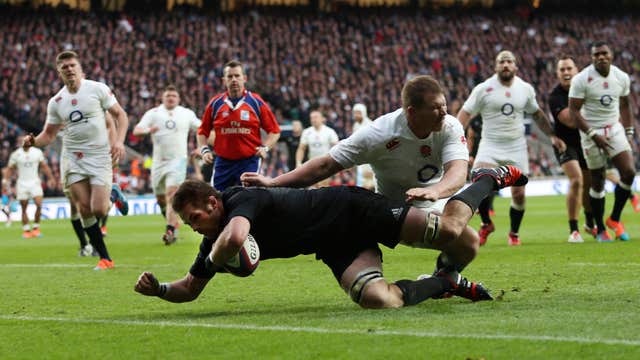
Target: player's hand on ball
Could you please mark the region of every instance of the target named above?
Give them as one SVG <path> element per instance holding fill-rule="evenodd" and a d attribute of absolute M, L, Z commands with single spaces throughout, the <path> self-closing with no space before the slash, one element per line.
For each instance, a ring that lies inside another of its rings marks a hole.
<path fill-rule="evenodd" d="M 152 273 L 148 272 L 143 272 L 139 277 L 134 289 L 137 292 L 147 296 L 157 296 L 159 293 L 159 282 Z"/>

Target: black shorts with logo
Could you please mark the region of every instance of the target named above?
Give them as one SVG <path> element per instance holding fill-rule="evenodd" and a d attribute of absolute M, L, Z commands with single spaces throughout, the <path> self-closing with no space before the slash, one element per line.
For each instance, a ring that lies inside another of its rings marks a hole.
<path fill-rule="evenodd" d="M 557 160 L 560 165 L 562 165 L 567 162 L 573 160 L 577 160 L 579 163 L 581 169 L 587 169 L 587 166 L 582 149 L 579 147 L 576 148 L 575 146 L 567 145 L 566 150 L 561 154 L 554 146 L 554 152 Z"/>

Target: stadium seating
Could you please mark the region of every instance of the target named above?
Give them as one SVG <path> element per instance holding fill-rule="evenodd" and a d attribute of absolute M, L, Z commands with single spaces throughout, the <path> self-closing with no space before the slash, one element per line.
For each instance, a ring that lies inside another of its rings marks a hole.
<path fill-rule="evenodd" d="M 636 39 L 640 24 L 636 18 L 623 16 L 596 17 L 570 13 L 546 14 L 498 11 L 466 13 L 458 12 L 410 14 L 403 10 L 344 12 L 337 14 L 300 14 L 293 10 L 278 9 L 278 14 L 249 12 L 210 16 L 184 9 L 170 13 L 132 14 L 121 16 L 102 13 L 44 10 L 37 12 L 8 8 L 0 27 L 0 52 L 4 55 L 0 69 L 0 113 L 29 132 L 40 129 L 45 118 L 47 100 L 61 87 L 53 65 L 55 54 L 65 48 L 79 51 L 87 77 L 109 83 L 128 114 L 133 128 L 147 109 L 157 105 L 161 88 L 172 82 L 181 90 L 183 103 L 201 114 L 210 96 L 221 90 L 221 69 L 226 61 L 236 58 L 247 63 L 250 89 L 262 94 L 282 124 L 296 118 L 307 122 L 310 107 L 320 107 L 341 138 L 351 133 L 351 106 L 358 101 L 367 104 L 372 118 L 399 107 L 401 87 L 405 79 L 416 74 L 433 74 L 447 88 L 450 107 L 456 108 L 467 98 L 473 86 L 493 73 L 493 58 L 500 49 L 512 49 L 518 58 L 519 75 L 536 87 L 540 104 L 546 108 L 546 95 L 555 84 L 554 59 L 561 53 L 574 54 L 581 68 L 589 63 L 588 43 L 597 39 L 608 40 L 616 53 L 615 64 L 636 78 L 635 72 L 640 70 L 640 44 Z M 286 155 L 276 151 L 264 168 L 270 175 L 285 171 Z M 142 139 L 130 138 L 129 145 L 142 154 L 151 154 L 149 137 Z M 633 84 L 631 99 L 637 116 L 640 84 Z M 533 161 L 541 164 L 554 159 L 539 159 L 538 151 L 532 151 Z"/>

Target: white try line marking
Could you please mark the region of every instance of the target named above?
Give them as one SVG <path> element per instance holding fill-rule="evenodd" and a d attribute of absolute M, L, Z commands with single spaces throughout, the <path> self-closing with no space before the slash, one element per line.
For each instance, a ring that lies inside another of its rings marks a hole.
<path fill-rule="evenodd" d="M 640 266 L 640 263 L 627 263 L 623 262 L 612 265 L 612 263 L 599 263 L 581 262 L 578 262 L 574 263 L 567 263 L 568 265 L 577 266 L 583 266 L 604 267 L 613 267 L 611 266 L 620 267 L 635 267 Z"/>
<path fill-rule="evenodd" d="M 0 320 L 5 320 L 39 322 L 59 322 L 89 324 L 100 324 L 134 326 L 185 327 L 261 331 L 273 331 L 303 333 L 338 334 L 378 336 L 407 336 L 425 338 L 450 338 L 457 339 L 462 338 L 482 340 L 518 340 L 542 342 L 560 342 L 594 344 L 640 346 L 640 340 L 612 339 L 605 339 L 582 337 L 570 337 L 543 335 L 531 335 L 483 334 L 448 334 L 437 332 L 426 332 L 403 330 L 375 330 L 345 329 L 310 327 L 278 326 L 240 324 L 223 324 L 191 322 L 157 321 L 125 320 L 93 319 L 46 317 L 38 317 L 7 315 L 0 315 Z"/>
<path fill-rule="evenodd" d="M 89 263 L 82 264 L 60 263 L 46 263 L 42 264 L 24 263 L 14 263 L 12 264 L 0 264 L 0 268 L 91 268 L 93 265 Z M 162 267 L 167 267 L 172 265 L 166 264 L 153 264 L 149 265 L 137 264 L 116 264 L 116 269 L 121 267 L 126 268 L 136 268 L 147 267 L 151 268 Z"/>

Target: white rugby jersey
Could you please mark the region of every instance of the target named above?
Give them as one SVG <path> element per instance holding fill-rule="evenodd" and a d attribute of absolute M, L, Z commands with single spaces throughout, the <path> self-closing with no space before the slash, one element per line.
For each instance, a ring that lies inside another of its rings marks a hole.
<path fill-rule="evenodd" d="M 585 99 L 580 112 L 590 126 L 599 127 L 604 127 L 618 123 L 620 114 L 619 109 L 619 100 L 620 96 L 628 96 L 630 93 L 630 78 L 626 73 L 615 66 L 611 64 L 608 76 L 604 77 L 596 70 L 593 64 L 584 69 L 572 78 L 569 94 L 569 98 Z"/>
<path fill-rule="evenodd" d="M 65 86 L 49 100 L 47 111 L 47 122 L 53 124 L 62 124 L 65 129 L 63 137 L 63 144 L 69 152 L 104 153 L 110 150 L 105 117 L 105 111 L 117 103 L 116 98 L 107 85 L 92 80 L 82 79 L 77 93 L 70 93 Z"/>
<path fill-rule="evenodd" d="M 171 110 L 166 109 L 163 104 L 146 112 L 137 126 L 142 128 L 147 129 L 153 126 L 158 127 L 157 131 L 151 135 L 153 146 L 153 161 L 162 161 L 171 160 L 179 158 L 187 158 L 188 154 L 188 137 L 190 129 L 196 131 L 201 123 L 193 111 L 183 106 L 177 106 Z"/>
<path fill-rule="evenodd" d="M 331 148 L 333 144 L 337 143 L 339 139 L 336 132 L 331 128 L 323 124 L 319 130 L 317 130 L 312 126 L 304 130 L 301 135 L 300 143 L 307 145 L 308 153 L 308 159 L 312 159 L 316 157 L 322 156 L 327 154 Z"/>
<path fill-rule="evenodd" d="M 45 160 L 43 153 L 39 148 L 31 147 L 26 151 L 21 147 L 11 153 L 8 165 L 11 167 L 16 166 L 18 173 L 18 183 L 27 185 L 36 183 L 40 183 L 40 178 L 38 173 L 39 165 L 41 162 Z"/>
<path fill-rule="evenodd" d="M 470 96 L 461 108 L 473 116 L 480 113 L 483 123 L 481 138 L 494 142 L 509 142 L 523 137 L 525 132 L 524 123 L 524 113 L 534 114 L 539 108 L 536 98 L 535 90 L 530 84 L 515 76 L 513 82 L 510 87 L 506 87 L 500 83 L 497 73 L 474 88 Z"/>
<path fill-rule="evenodd" d="M 446 115 L 442 131 L 433 132 L 425 139 L 418 139 L 409 128 L 403 108 L 377 118 L 371 125 L 362 128 L 351 136 L 332 148 L 329 155 L 346 169 L 356 165 L 368 163 L 372 166 L 376 179 L 377 191 L 393 199 L 402 201 L 406 199 L 406 191 L 412 188 L 423 187 L 437 183 L 441 180 L 444 172 L 443 165 L 454 160 L 468 160 L 468 151 L 462 126 L 456 118 L 450 115 Z"/>
<path fill-rule="evenodd" d="M 371 124 L 372 124 L 373 121 L 370 119 L 366 117 L 364 118 L 363 118 L 361 122 L 358 122 L 354 121 L 352 127 L 352 133 L 354 133 L 360 129 Z"/>

